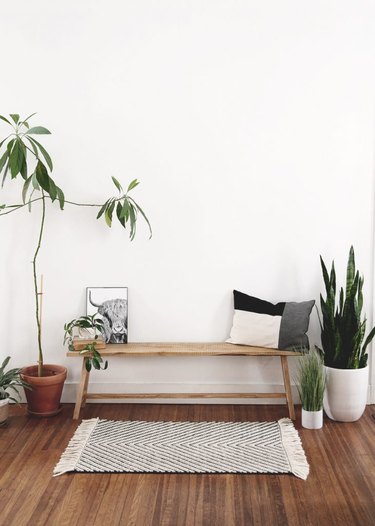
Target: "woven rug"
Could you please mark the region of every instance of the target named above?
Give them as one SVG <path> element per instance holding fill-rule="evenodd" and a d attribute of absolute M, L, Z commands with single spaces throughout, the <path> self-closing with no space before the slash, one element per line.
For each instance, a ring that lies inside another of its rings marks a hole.
<path fill-rule="evenodd" d="M 284 418 L 276 422 L 169 422 L 115 421 L 92 419 L 82 421 L 54 470 L 55 476 L 71 471 L 82 472 L 102 472 L 213 473 L 291 473 L 303 479 L 307 479 L 309 468 L 298 433 L 290 419 Z"/>

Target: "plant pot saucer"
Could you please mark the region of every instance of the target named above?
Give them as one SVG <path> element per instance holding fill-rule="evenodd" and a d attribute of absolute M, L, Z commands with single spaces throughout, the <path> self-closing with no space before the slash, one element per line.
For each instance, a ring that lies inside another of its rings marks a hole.
<path fill-rule="evenodd" d="M 62 411 L 62 405 L 60 404 L 59 408 L 56 410 L 48 412 L 35 412 L 28 409 L 27 410 L 30 415 L 38 418 L 49 417 L 54 416 L 58 414 Z"/>

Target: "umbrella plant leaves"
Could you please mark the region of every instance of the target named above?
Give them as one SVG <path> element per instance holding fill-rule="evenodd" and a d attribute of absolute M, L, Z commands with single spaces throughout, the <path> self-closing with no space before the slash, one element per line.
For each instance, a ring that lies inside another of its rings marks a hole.
<path fill-rule="evenodd" d="M 28 130 L 26 133 L 26 135 L 35 134 L 51 134 L 51 132 L 46 128 L 41 126 L 37 126 L 29 129 Z"/>
<path fill-rule="evenodd" d="M 47 192 L 49 192 L 50 180 L 47 170 L 43 163 L 39 160 L 36 167 L 36 178 L 40 186 Z"/>
<path fill-rule="evenodd" d="M 116 187 L 119 191 L 121 194 L 122 190 L 122 187 L 118 180 L 114 177 L 112 175 L 112 179 Z"/>
<path fill-rule="evenodd" d="M 19 172 L 20 174 L 25 158 L 22 142 L 18 138 L 15 142 L 10 154 L 9 158 L 11 175 L 12 179 L 16 177 Z"/>
<path fill-rule="evenodd" d="M 52 160 L 50 156 L 46 150 L 43 146 L 43 145 L 39 143 L 36 139 L 29 137 L 31 138 L 28 138 L 30 142 L 34 143 L 34 145 L 36 145 L 42 154 L 51 172 L 53 171 L 53 165 Z"/>

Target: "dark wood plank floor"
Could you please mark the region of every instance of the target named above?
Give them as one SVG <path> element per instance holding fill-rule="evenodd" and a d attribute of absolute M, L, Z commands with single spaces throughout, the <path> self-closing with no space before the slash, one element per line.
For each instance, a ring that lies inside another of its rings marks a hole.
<path fill-rule="evenodd" d="M 71 420 L 73 405 L 65 405 L 62 413 L 56 417 L 38 420 L 25 415 L 25 408 L 12 407 L 12 415 L 6 428 L 0 428 L 0 525 L 39 525 L 58 526 L 90 525 L 104 526 L 121 525 L 157 526 L 202 525 L 206 526 L 239 525 L 277 526 L 282 525 L 310 525 L 375 526 L 375 418 L 375 406 L 368 406 L 364 416 L 356 423 L 338 423 L 325 419 L 323 430 L 312 431 L 301 428 L 298 407 L 296 426 L 299 430 L 310 466 L 310 476 L 306 482 L 291 475 L 226 475 L 122 474 L 68 474 L 52 478 L 52 471 L 78 424 Z M 235 421 L 276 420 L 287 415 L 285 406 L 244 405 L 240 406 L 222 405 L 90 404 L 82 412 L 84 418 L 159 420 L 214 420 Z"/>

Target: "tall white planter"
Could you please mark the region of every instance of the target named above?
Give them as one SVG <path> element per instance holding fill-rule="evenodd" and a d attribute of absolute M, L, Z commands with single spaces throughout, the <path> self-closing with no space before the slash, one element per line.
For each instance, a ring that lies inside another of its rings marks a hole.
<path fill-rule="evenodd" d="M 334 420 L 345 422 L 352 422 L 358 420 L 362 415 L 366 407 L 368 386 L 368 365 L 364 368 L 358 369 L 338 369 L 329 367 L 325 367 L 326 375 L 326 386 L 323 403 L 323 407 L 328 417 Z"/>

